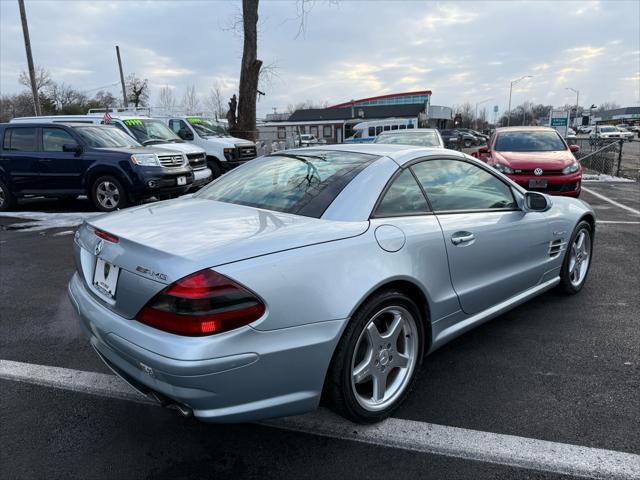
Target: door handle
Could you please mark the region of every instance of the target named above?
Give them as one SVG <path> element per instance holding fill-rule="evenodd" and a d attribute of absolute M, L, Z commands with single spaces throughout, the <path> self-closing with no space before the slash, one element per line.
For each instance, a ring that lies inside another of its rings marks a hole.
<path fill-rule="evenodd" d="M 451 238 L 451 240 L 452 244 L 457 245 L 469 242 L 475 239 L 475 237 L 472 233 L 468 232 L 459 232 L 454 234 Z"/>

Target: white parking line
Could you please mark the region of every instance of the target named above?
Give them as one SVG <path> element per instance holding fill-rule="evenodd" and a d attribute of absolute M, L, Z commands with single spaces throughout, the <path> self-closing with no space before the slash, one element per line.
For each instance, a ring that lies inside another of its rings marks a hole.
<path fill-rule="evenodd" d="M 640 455 L 486 432 L 393 418 L 374 425 L 355 425 L 321 408 L 312 414 L 262 422 L 263 425 L 299 432 L 387 447 L 554 473 L 601 479 L 640 479 Z M 106 397 L 143 403 L 153 403 L 136 392 L 123 381 L 112 375 L 4 360 L 0 360 L 0 379 L 5 379 Z"/>
<path fill-rule="evenodd" d="M 629 211 L 635 214 L 640 215 L 640 211 L 633 208 L 620 203 L 601 194 L 594 191 L 583 186 L 582 190 L 594 196 L 625 210 Z"/>
<path fill-rule="evenodd" d="M 596 223 L 599 224 L 640 224 L 640 221 L 612 221 L 600 220 L 596 220 Z"/>

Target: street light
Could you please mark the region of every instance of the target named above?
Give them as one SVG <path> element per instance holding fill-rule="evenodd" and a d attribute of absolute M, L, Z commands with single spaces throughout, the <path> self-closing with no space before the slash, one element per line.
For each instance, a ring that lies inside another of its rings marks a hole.
<path fill-rule="evenodd" d="M 509 96 L 508 113 L 508 127 L 510 124 L 511 108 L 512 90 L 513 86 L 521 81 L 529 78 L 533 78 L 533 76 L 531 75 L 526 75 L 510 82 L 510 92 Z"/>
<path fill-rule="evenodd" d="M 477 121 L 478 119 L 478 106 L 487 102 L 492 99 L 490 98 L 488 98 L 484 100 L 476 103 L 475 106 L 475 128 L 477 131 L 478 127 Z"/>
<path fill-rule="evenodd" d="M 578 106 L 579 100 L 579 90 L 569 87 L 564 88 L 573 92 L 576 93 L 576 100 L 575 115 L 574 120 L 577 127 Z"/>

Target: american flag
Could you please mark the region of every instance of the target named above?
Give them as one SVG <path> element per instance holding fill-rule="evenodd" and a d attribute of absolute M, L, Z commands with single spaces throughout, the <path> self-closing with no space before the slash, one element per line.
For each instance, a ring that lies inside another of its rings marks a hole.
<path fill-rule="evenodd" d="M 103 119 L 103 123 L 107 124 L 108 123 L 112 120 L 112 118 L 108 111 L 104 113 Z"/>

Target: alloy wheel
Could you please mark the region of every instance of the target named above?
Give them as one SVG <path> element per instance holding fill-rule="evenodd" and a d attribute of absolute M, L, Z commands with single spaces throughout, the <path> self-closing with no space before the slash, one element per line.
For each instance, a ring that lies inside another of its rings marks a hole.
<path fill-rule="evenodd" d="M 584 228 L 578 232 L 571 246 L 568 269 L 569 271 L 569 279 L 572 285 L 576 287 L 580 286 L 586 276 L 588 269 L 590 260 L 591 248 L 591 240 L 589 232 Z"/>
<path fill-rule="evenodd" d="M 378 411 L 386 409 L 400 397 L 411 381 L 412 375 L 416 365 L 419 352 L 419 340 L 416 319 L 408 310 L 400 306 L 389 306 L 376 313 L 365 326 L 358 338 L 351 362 L 351 386 L 355 397 L 360 406 L 369 411 Z"/>
<path fill-rule="evenodd" d="M 103 208 L 107 209 L 111 209 L 115 208 L 119 205 L 120 201 L 120 193 L 118 187 L 112 182 L 105 180 L 98 185 L 96 189 L 96 196 L 98 201 Z"/>

